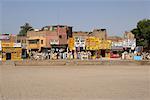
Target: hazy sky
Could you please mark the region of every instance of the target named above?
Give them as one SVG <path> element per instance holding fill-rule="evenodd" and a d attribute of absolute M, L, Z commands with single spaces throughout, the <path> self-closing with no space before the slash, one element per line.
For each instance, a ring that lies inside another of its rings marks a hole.
<path fill-rule="evenodd" d="M 73 30 L 76 31 L 91 31 L 95 28 L 106 28 L 109 35 L 121 35 L 125 31 L 129 31 L 135 27 L 136 27 L 136 23 L 140 20 L 146 18 L 150 18 L 150 0 L 0 0 L 0 33 L 18 33 L 19 31 L 20 26 L 24 24 L 26 22 L 30 23 L 34 28 L 40 28 L 44 26 L 50 25 L 61 24 L 69 25 L 73 26 Z"/>

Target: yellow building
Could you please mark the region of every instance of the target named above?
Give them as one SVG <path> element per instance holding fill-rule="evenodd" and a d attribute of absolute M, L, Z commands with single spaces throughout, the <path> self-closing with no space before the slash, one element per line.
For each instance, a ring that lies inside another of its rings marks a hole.
<path fill-rule="evenodd" d="M 1 43 L 2 49 L 2 61 L 11 60 L 21 60 L 22 58 L 22 52 L 21 43 L 6 42 L 3 42 Z"/>
<path fill-rule="evenodd" d="M 41 48 L 46 46 L 46 38 L 45 38 L 41 36 L 36 36 L 28 38 L 27 43 L 27 50 L 29 51 L 30 50 L 34 50 L 41 51 Z"/>
<path fill-rule="evenodd" d="M 93 56 L 97 58 L 100 58 L 100 56 L 105 57 L 110 57 L 111 42 L 110 40 L 102 40 L 96 37 L 88 37 L 86 40 L 86 50 L 90 50 L 91 51 Z"/>
<path fill-rule="evenodd" d="M 86 50 L 99 50 L 100 40 L 99 38 L 94 37 L 90 37 L 86 39 Z"/>

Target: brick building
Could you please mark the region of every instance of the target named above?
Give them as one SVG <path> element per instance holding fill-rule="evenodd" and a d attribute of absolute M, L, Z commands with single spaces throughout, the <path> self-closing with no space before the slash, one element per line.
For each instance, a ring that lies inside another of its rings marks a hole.
<path fill-rule="evenodd" d="M 27 41 L 28 47 L 27 46 L 28 50 L 36 50 L 40 51 L 44 49 L 59 48 L 67 48 L 67 42 L 69 37 L 72 37 L 72 27 L 64 25 L 56 25 L 52 26 L 46 26 L 41 29 L 36 29 L 32 31 L 28 31 L 27 33 L 27 37 L 28 39 Z"/>

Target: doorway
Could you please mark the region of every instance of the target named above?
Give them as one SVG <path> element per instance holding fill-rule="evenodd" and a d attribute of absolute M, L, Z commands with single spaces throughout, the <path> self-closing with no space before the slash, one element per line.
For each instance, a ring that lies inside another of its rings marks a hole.
<path fill-rule="evenodd" d="M 6 53 L 6 60 L 11 60 L 11 53 Z"/>
<path fill-rule="evenodd" d="M 101 50 L 101 56 L 104 57 L 105 57 L 105 54 L 106 50 Z"/>

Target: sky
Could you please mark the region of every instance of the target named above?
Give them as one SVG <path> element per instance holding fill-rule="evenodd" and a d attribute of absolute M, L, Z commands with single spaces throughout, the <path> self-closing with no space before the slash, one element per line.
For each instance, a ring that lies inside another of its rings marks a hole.
<path fill-rule="evenodd" d="M 108 36 L 109 35 L 115 35 L 122 36 L 122 35 L 125 31 L 129 31 L 136 27 L 137 22 L 145 18 L 150 18 L 150 0 L 0 0 L 0 33 L 10 33 L 15 34 L 19 33 L 20 27 L 22 25 L 27 22 L 34 28 L 42 28 L 43 26 L 60 24 L 62 25 L 66 25 L 73 26 L 73 31 L 91 31 L 96 28 L 107 29 Z"/>

